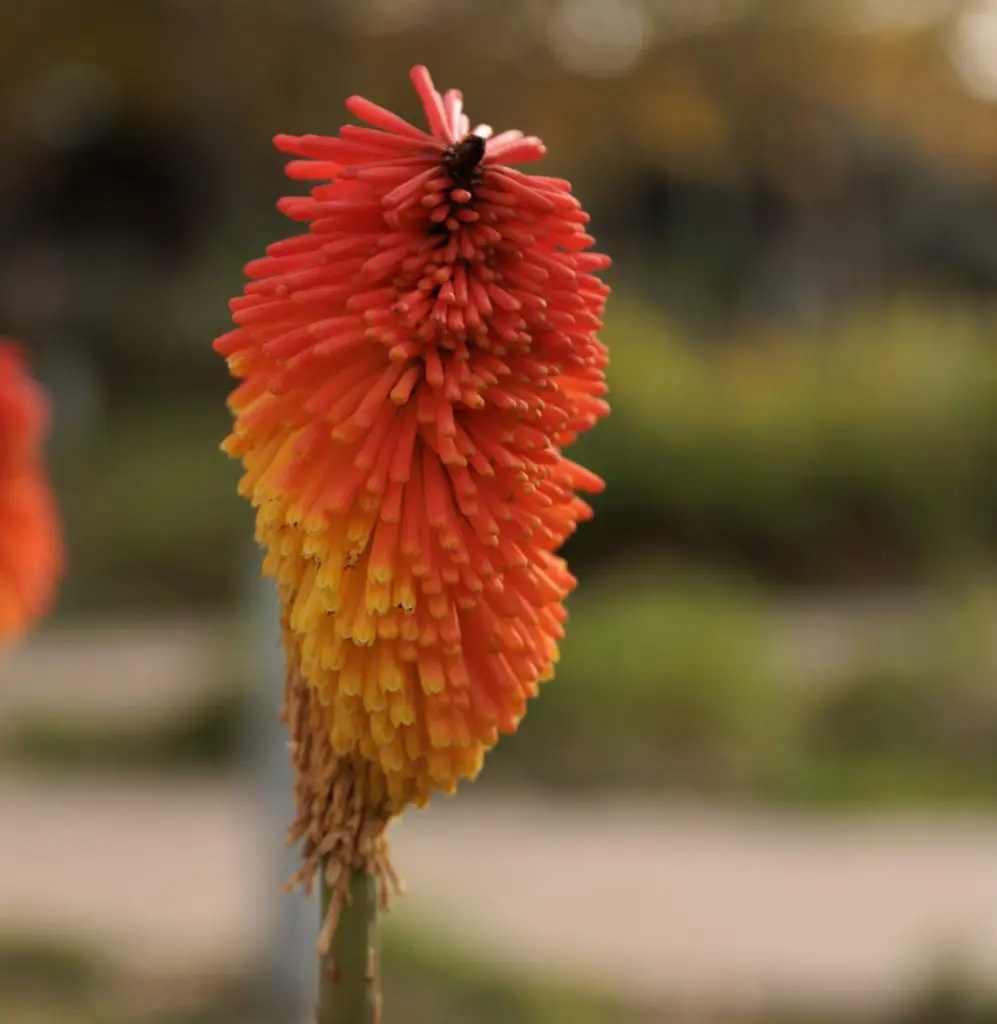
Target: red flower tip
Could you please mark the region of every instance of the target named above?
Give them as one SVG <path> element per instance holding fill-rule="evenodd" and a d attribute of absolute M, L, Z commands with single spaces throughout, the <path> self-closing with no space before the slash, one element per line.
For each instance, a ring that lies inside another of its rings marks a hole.
<path fill-rule="evenodd" d="M 49 608 L 62 567 L 62 546 L 55 508 L 45 472 L 43 445 L 49 414 L 47 398 L 41 388 L 28 375 L 26 351 L 15 342 L 0 338 L 0 642 L 7 641 L 23 633 Z"/>

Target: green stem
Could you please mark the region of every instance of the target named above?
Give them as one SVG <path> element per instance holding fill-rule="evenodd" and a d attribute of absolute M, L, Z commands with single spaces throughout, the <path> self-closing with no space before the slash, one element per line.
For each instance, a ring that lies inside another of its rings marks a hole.
<path fill-rule="evenodd" d="M 378 893 L 377 877 L 364 871 L 355 871 L 350 878 L 350 900 L 343 907 L 329 953 L 320 959 L 318 1024 L 380 1024 L 379 952 L 377 931 Z M 322 899 L 323 921 L 328 910 L 333 894 L 325 883 L 323 870 Z"/>

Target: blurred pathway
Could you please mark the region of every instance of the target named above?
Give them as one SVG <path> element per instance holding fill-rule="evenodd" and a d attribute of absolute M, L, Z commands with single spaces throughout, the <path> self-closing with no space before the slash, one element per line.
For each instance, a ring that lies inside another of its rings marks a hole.
<path fill-rule="evenodd" d="M 44 628 L 10 651 L 4 652 L 0 665 L 0 724 L 25 715 L 58 714 L 60 722 L 97 721 L 102 725 L 124 724 L 135 725 L 160 721 L 198 704 L 218 688 L 226 625 L 223 619 L 206 617 L 198 619 L 144 620 L 67 624 Z"/>
<path fill-rule="evenodd" d="M 468 789 L 458 799 L 410 816 L 394 832 L 395 858 L 412 894 L 397 903 L 398 923 L 439 923 L 448 941 L 524 969 L 557 969 L 649 998 L 719 997 L 745 1004 L 777 995 L 797 999 L 887 996 L 903 990 L 945 953 L 966 953 L 985 970 L 997 971 L 997 823 L 971 819 L 805 819 L 674 810 L 666 813 L 628 805 L 547 805 L 534 801 L 500 801 Z M 277 895 L 264 886 L 266 843 L 251 794 L 237 783 L 61 782 L 0 778 L 0 925 L 6 935 L 43 930 L 91 941 L 141 969 L 183 975 L 246 965 Z"/>

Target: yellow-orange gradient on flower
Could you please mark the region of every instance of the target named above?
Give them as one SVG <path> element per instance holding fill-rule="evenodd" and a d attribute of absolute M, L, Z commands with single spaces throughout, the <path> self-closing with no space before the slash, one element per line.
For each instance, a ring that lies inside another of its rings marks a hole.
<path fill-rule="evenodd" d="M 424 67 L 410 73 L 427 118 L 428 133 L 359 96 L 347 100 L 348 110 L 371 127 L 345 125 L 336 138 L 277 136 L 276 147 L 297 157 L 286 166 L 290 178 L 319 182 L 307 197 L 285 198 L 278 206 L 289 218 L 310 224 L 308 232 L 271 245 L 267 256 L 248 265 L 245 293 L 230 303 L 237 328 L 214 342 L 240 383 L 229 398 L 236 425 L 224 448 L 245 463 L 240 490 L 257 508 L 257 538 L 267 549 L 264 570 L 278 580 L 290 661 L 321 704 L 332 753 L 369 767 L 390 815 L 475 775 L 500 733 L 514 731 L 539 683 L 551 677 L 566 616 L 562 602 L 576 584 L 556 550 L 591 511 L 575 492 L 601 490 L 602 481 L 561 454 L 563 449 L 604 415 L 606 349 L 596 338 L 609 288 L 592 273 L 608 266 L 609 258 L 591 252 L 586 216 L 564 180 L 527 175 L 511 166 L 539 159 L 545 150 L 539 139 L 469 125 L 456 89 L 439 95 Z"/>
<path fill-rule="evenodd" d="M 50 608 L 62 568 L 63 555 L 60 530 L 46 471 L 43 446 L 48 422 L 48 404 L 44 392 L 30 377 L 23 352 L 14 342 L 0 338 L 0 644 L 19 637 Z"/>

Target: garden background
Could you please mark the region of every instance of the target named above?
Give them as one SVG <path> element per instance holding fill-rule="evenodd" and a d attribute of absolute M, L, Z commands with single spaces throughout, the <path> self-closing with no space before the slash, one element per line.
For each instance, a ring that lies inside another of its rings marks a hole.
<path fill-rule="evenodd" d="M 216 449 L 228 426 L 226 370 L 209 343 L 229 327 L 227 300 L 241 288 L 241 265 L 294 228 L 273 210 L 277 196 L 295 191 L 269 141 L 276 132 L 333 134 L 346 117 L 341 101 L 353 92 L 417 118 L 406 69 L 425 62 L 441 87 L 462 87 L 472 118 L 542 136 L 550 152 L 544 170 L 571 178 L 613 263 L 606 340 L 613 415 L 578 446 L 578 458 L 609 482 L 567 553 L 580 582 L 559 674 L 473 787 L 397 829 L 397 864 L 413 890 L 390 921 L 386 943 L 389 1021 L 870 1022 L 972 1024 L 997 1021 L 997 874 L 997 12 L 993 0 L 134 0 L 39 0 L 0 11 L 0 332 L 24 339 L 55 403 L 50 458 L 68 535 L 69 571 L 58 613 L 0 668 L 0 1018 L 42 1024 L 211 1024 L 288 1019 L 300 1010 L 299 905 L 278 895 L 281 771 L 271 726 L 281 688 L 267 593 L 256 581 L 249 511 L 234 493 L 238 472 Z"/>

